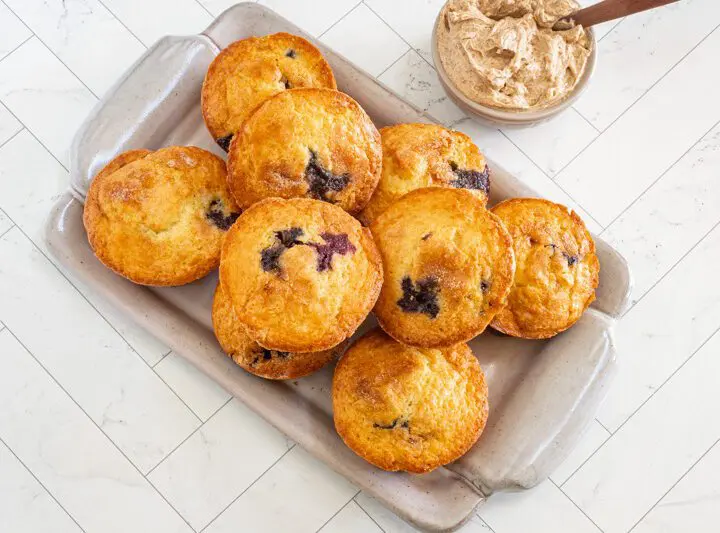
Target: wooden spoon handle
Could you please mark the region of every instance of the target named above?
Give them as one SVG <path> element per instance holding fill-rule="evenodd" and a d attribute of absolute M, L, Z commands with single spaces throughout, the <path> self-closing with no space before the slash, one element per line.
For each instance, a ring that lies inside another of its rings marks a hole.
<path fill-rule="evenodd" d="M 565 18 L 573 21 L 577 24 L 587 27 L 633 14 L 679 1 L 680 0 L 605 0 L 582 9 Z"/>

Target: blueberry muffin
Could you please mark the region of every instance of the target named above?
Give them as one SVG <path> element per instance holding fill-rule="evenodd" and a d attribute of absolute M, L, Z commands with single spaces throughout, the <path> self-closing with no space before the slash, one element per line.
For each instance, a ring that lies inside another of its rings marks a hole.
<path fill-rule="evenodd" d="M 265 101 L 245 122 L 231 143 L 228 159 L 228 173 L 230 188 L 241 208 L 245 208 L 262 199 L 270 197 L 307 197 L 332 203 L 353 214 L 358 213 L 367 203 L 379 180 L 382 162 L 380 136 L 371 120 L 357 103 L 344 93 L 327 89 L 294 89 L 284 91 Z"/>
<path fill-rule="evenodd" d="M 359 217 L 367 226 L 391 204 L 408 192 L 423 187 L 446 187 L 463 188 L 469 190 L 485 204 L 487 200 L 490 186 L 489 170 L 484 156 L 468 136 L 461 132 L 450 130 L 439 125 L 414 123 L 389 126 L 380 130 L 383 153 L 382 174 L 377 187 L 370 201 Z"/>
<path fill-rule="evenodd" d="M 581 316 L 594 299 L 599 279 L 599 264 L 593 240 L 579 216 L 564 206 L 543 199 L 527 198 L 517 198 L 504 201 L 494 207 L 491 211 L 499 217 L 513 238 L 516 267 L 513 287 L 508 298 L 508 304 L 495 318 L 491 325 L 500 332 L 517 337 L 539 339 L 551 337 L 573 325 Z"/>
<path fill-rule="evenodd" d="M 370 312 L 378 296 L 382 282 L 382 269 L 380 257 L 369 231 L 339 207 L 320 201 L 302 198 L 290 199 L 271 198 L 257 203 L 244 212 L 228 233 L 223 246 L 220 270 L 220 279 L 238 318 L 252 339 L 267 349 L 289 352 L 315 352 L 331 349 L 350 337 Z"/>
<path fill-rule="evenodd" d="M 468 451 L 477 440 L 484 429 L 488 415 L 488 390 L 481 367 L 467 345 L 460 343 L 444 349 L 413 348 L 397 342 L 377 328 L 358 340 L 339 361 L 334 374 L 332 395 L 335 426 L 345 443 L 356 453 L 372 464 L 384 470 L 424 473 L 455 460 Z"/>
<path fill-rule="evenodd" d="M 154 151 L 136 150 L 124 153 L 115 158 L 93 179 L 86 198 L 83 218 L 90 245 L 98 259 L 110 269 L 136 283 L 147 285 L 182 285 L 203 277 L 218 265 L 223 237 L 238 216 L 239 211 L 227 188 L 225 164 L 220 158 L 200 148 L 173 146 Z"/>
<path fill-rule="evenodd" d="M 301 37 L 285 33 L 278 33 L 261 37 L 252 37 L 232 43 L 213 60 L 205 77 L 202 92 L 202 111 L 208 130 L 219 145 L 227 152 L 232 136 L 240 129 L 243 122 L 258 105 L 268 98 L 284 90 L 295 87 L 315 87 L 335 89 L 336 85 L 332 70 L 317 48 Z"/>
<path fill-rule="evenodd" d="M 244 328 L 237 318 L 230 301 L 222 289 L 222 285 L 218 284 L 215 293 L 212 309 L 212 319 L 215 334 L 223 350 L 232 358 L 234 362 L 247 371 L 258 376 L 269 379 L 295 379 L 305 376 L 318 370 L 336 358 L 345 347 L 345 342 L 329 350 L 318 352 L 294 353 L 267 349 L 254 342 L 247 334 Z"/>
<path fill-rule="evenodd" d="M 443 347 L 468 340 L 481 333 L 504 305 L 512 283 L 515 266 L 511 238 L 497 217 L 485 209 L 483 202 L 467 189 L 433 187 L 412 191 L 387 208 L 370 226 L 383 260 L 384 282 L 375 310 L 380 325 L 393 338 L 406 344 L 423 347 Z"/>

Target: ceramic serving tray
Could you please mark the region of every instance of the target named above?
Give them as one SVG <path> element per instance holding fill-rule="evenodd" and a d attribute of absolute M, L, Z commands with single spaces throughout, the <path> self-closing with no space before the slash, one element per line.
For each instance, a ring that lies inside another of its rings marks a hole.
<path fill-rule="evenodd" d="M 236 366 L 219 348 L 211 328 L 211 302 L 217 274 L 186 286 L 173 288 L 150 288 L 134 285 L 105 268 L 91 253 L 82 222 L 83 201 L 92 178 L 114 155 L 132 148 L 156 149 L 172 144 L 195 145 L 224 156 L 204 127 L 200 105 L 201 86 L 207 68 L 220 49 L 241 38 L 283 31 L 299 34 L 316 43 L 333 67 L 339 88 L 353 97 L 363 106 L 378 127 L 402 122 L 434 122 L 431 118 L 400 98 L 372 77 L 273 12 L 252 2 L 230 7 L 201 35 L 163 38 L 145 53 L 100 101 L 76 135 L 71 154 L 71 187 L 53 208 L 46 230 L 50 249 L 70 273 L 99 292 L 179 354 L 183 356 L 299 444 L 415 526 L 433 531 L 449 531 L 459 527 L 488 496 L 497 491 L 529 488 L 544 480 L 572 449 L 601 402 L 614 375 L 616 351 L 612 336 L 613 325 L 627 303 L 631 283 L 628 268 L 622 257 L 601 239 L 595 238 L 601 269 L 596 301 L 577 324 L 568 331 L 548 341 L 528 341 L 486 333 L 469 343 L 486 373 L 490 394 L 490 416 L 486 429 L 475 446 L 461 460 L 424 475 L 385 472 L 372 467 L 345 446 L 334 430 L 330 393 L 333 367 L 297 381 L 273 382 L 254 377 Z M 492 182 L 491 204 L 508 197 L 539 196 L 491 160 Z M 359 330 L 365 331 L 375 323 L 371 317 Z"/>

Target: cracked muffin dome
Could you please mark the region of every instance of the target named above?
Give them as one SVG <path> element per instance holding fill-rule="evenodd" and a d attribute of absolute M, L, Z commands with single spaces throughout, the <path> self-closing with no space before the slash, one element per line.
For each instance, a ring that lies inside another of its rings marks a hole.
<path fill-rule="evenodd" d="M 517 266 L 507 306 L 497 315 L 491 325 L 495 329 L 511 336 L 536 339 L 549 338 L 574 325 L 594 299 L 599 280 L 599 262 L 595 252 L 594 242 L 580 217 L 566 207 L 543 199 L 529 198 L 516 198 L 499 203 L 491 211 L 501 219 L 512 236 Z"/>
<path fill-rule="evenodd" d="M 220 268 L 220 280 L 238 318 L 251 338 L 267 349 L 291 352 L 313 352 L 331 349 L 350 337 L 369 313 L 378 296 L 382 282 L 382 264 L 370 232 L 351 216 L 338 207 L 317 200 L 298 198 L 288 200 L 272 198 L 257 203 L 245 211 L 228 233 L 224 243 Z"/>
<path fill-rule="evenodd" d="M 332 394 L 335 426 L 345 443 L 356 453 L 372 464 L 384 470 L 424 473 L 456 460 L 470 449 L 484 429 L 488 415 L 488 390 L 481 367 L 467 345 L 462 343 L 443 349 L 415 348 L 400 344 L 376 328 L 359 339 L 340 360 L 334 373 Z"/>
<path fill-rule="evenodd" d="M 336 205 L 354 215 L 367 204 L 379 180 L 382 162 L 380 136 L 371 120 L 358 104 L 346 94 L 332 89 L 289 89 L 267 100 L 247 119 L 231 143 L 228 159 L 228 175 L 230 188 L 239 205 L 244 209 L 262 199 L 270 197 L 306 197 L 325 201 Z"/>
<path fill-rule="evenodd" d="M 441 347 L 468 340 L 481 333 L 504 305 L 512 283 L 515 264 L 510 236 L 497 217 L 485 209 L 481 200 L 467 190 L 450 188 L 423 188 L 408 193 L 385 210 L 371 225 L 370 229 L 382 256 L 384 272 L 384 283 L 374 310 L 380 325 L 390 336 L 405 344 L 424 347 Z"/>
<path fill-rule="evenodd" d="M 112 270 L 134 282 L 147 285 L 182 285 L 203 277 L 218 265 L 223 237 L 240 213 L 227 188 L 225 163 L 211 152 L 194 147 L 172 146 L 155 151 L 135 150 L 121 154 L 107 164 L 92 181 L 86 199 L 83 219 L 91 248 L 100 261 Z"/>
<path fill-rule="evenodd" d="M 260 37 L 253 37 L 234 42 L 220 52 L 210 65 L 204 81 L 202 92 L 202 111 L 208 130 L 219 145 L 227 151 L 233 136 L 240 128 L 243 122 L 260 103 L 279 92 L 296 87 L 318 87 L 336 89 L 336 83 L 331 68 L 317 48 L 301 37 L 284 32 Z"/>
<path fill-rule="evenodd" d="M 218 284 L 215 292 L 212 309 L 212 321 L 215 334 L 223 350 L 238 365 L 247 371 L 258 376 L 269 379 L 296 379 L 307 375 L 318 370 L 336 358 L 345 347 L 345 342 L 329 350 L 317 352 L 297 353 L 270 350 L 259 345 L 248 336 L 244 328 L 237 318 L 229 299 L 222 289 L 222 285 Z"/>
<path fill-rule="evenodd" d="M 368 225 L 391 204 L 410 191 L 425 187 L 450 187 L 467 189 L 486 205 L 490 184 L 489 170 L 484 156 L 468 136 L 463 133 L 432 124 L 413 123 L 390 126 L 380 129 L 383 154 L 382 173 L 376 190 L 360 216 L 362 222 Z"/>

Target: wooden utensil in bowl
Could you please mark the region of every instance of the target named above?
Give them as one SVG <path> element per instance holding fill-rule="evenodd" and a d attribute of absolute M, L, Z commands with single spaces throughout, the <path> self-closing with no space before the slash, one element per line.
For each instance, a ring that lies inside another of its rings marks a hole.
<path fill-rule="evenodd" d="M 569 23 L 588 27 L 619 18 L 679 1 L 680 0 L 604 0 L 585 8 L 581 9 L 570 15 L 562 18 L 554 25 L 553 29 L 565 29 Z"/>

